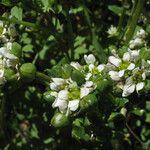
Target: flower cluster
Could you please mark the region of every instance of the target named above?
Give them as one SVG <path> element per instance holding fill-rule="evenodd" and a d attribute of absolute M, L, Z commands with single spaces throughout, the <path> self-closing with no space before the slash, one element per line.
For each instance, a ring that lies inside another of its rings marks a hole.
<path fill-rule="evenodd" d="M 135 49 L 140 47 L 144 45 L 145 43 L 145 39 L 147 34 L 146 33 L 143 29 L 140 29 L 136 34 L 133 39 L 133 40 L 130 41 L 129 46 L 130 49 Z"/>
<path fill-rule="evenodd" d="M 81 83 L 83 84 L 78 84 L 77 81 L 80 80 L 79 74 L 77 80 L 74 80 L 74 77 L 70 76 L 71 77 L 66 79 L 62 78 L 52 78 L 52 82 L 50 84 L 51 94 L 55 99 L 52 105 L 55 109 L 55 107 L 58 107 L 61 112 L 70 113 L 76 111 L 80 106 L 80 101 L 85 97 L 92 93 L 97 89 L 99 80 L 100 81 L 106 81 L 110 80 L 114 81 L 114 85 L 121 89 L 122 91 L 122 97 L 126 97 L 130 95 L 135 91 L 136 91 L 138 95 L 139 93 L 144 87 L 146 79 L 150 76 L 150 62 L 149 58 L 145 59 L 143 58 L 141 53 L 142 49 L 133 49 L 136 48 L 141 45 L 140 44 L 136 45 L 136 40 L 140 40 L 144 39 L 146 36 L 145 30 L 141 29 L 142 30 L 138 31 L 134 39 L 130 42 L 128 51 L 124 53 L 122 57 L 118 57 L 120 56 L 114 52 L 112 56 L 109 56 L 107 64 L 98 64 L 93 54 L 85 55 L 84 56 L 85 65 L 82 65 L 77 62 L 71 62 L 70 65 L 75 70 L 82 74 L 84 78 L 84 82 Z M 149 54 L 149 50 L 144 49 L 144 55 L 146 50 Z"/>
<path fill-rule="evenodd" d="M 13 41 L 13 37 L 16 35 L 16 31 L 14 25 L 7 26 L 9 25 L 4 24 L 4 22 L 0 21 L 0 46 L 1 44 L 0 51 L 0 85 L 4 84 L 6 82 L 5 75 L 4 76 L 5 69 L 9 68 L 13 68 L 16 69 L 17 67 L 18 61 L 19 61 L 17 56 L 14 55 L 11 50 L 12 50 Z"/>

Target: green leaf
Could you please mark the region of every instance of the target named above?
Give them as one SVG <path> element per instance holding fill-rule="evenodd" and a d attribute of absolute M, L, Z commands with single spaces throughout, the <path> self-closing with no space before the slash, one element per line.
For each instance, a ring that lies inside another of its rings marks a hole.
<path fill-rule="evenodd" d="M 53 103 L 55 99 L 55 97 L 51 95 L 51 91 L 47 91 L 45 92 L 44 92 L 43 96 L 44 100 L 46 100 L 48 102 Z"/>
<path fill-rule="evenodd" d="M 85 81 L 85 78 L 83 74 L 78 70 L 75 70 L 73 71 L 71 76 L 72 80 L 76 81 L 78 85 L 82 85 Z"/>
<path fill-rule="evenodd" d="M 29 133 L 31 133 L 31 137 L 34 138 L 39 139 L 38 132 L 38 130 L 35 124 L 32 124 L 31 132 Z"/>
<path fill-rule="evenodd" d="M 75 69 L 71 66 L 72 65 L 66 64 L 62 66 L 62 77 L 66 79 L 70 77 L 73 69 Z"/>
<path fill-rule="evenodd" d="M 12 4 L 11 0 L 2 0 L 0 3 L 6 6 L 12 6 Z"/>
<path fill-rule="evenodd" d="M 15 41 L 12 45 L 12 50 L 11 50 L 13 54 L 19 58 L 23 57 L 22 56 L 22 52 L 21 45 L 16 42 Z"/>
<path fill-rule="evenodd" d="M 97 104 L 97 99 L 95 95 L 94 94 L 90 94 L 84 97 L 83 98 L 80 102 L 80 106 L 82 110 L 87 110 L 92 108 L 96 105 L 94 104 Z"/>
<path fill-rule="evenodd" d="M 22 49 L 23 52 L 31 53 L 35 52 L 33 50 L 33 45 L 29 44 L 27 45 L 25 45 Z"/>
<path fill-rule="evenodd" d="M 19 20 L 21 21 L 22 19 L 22 15 L 23 11 L 22 8 L 20 8 L 16 6 L 14 6 L 11 10 L 11 15 L 15 17 Z"/>
<path fill-rule="evenodd" d="M 147 50 L 146 48 L 142 48 L 140 52 L 141 59 L 142 58 L 145 60 L 150 60 L 150 49 Z"/>
<path fill-rule="evenodd" d="M 85 130 L 84 127 L 79 126 L 81 127 L 74 126 L 72 130 L 72 137 L 78 140 L 90 141 L 88 140 L 90 140 L 90 136 L 86 133 L 85 134 Z"/>
<path fill-rule="evenodd" d="M 119 16 L 121 16 L 123 9 L 123 8 L 116 5 L 109 5 L 108 8 L 110 10 L 115 14 Z"/>
<path fill-rule="evenodd" d="M 44 12 L 48 12 L 51 8 L 54 3 L 54 0 L 41 0 L 41 1 L 43 5 L 43 10 Z"/>
<path fill-rule="evenodd" d="M 100 80 L 96 82 L 97 84 L 97 88 L 98 92 L 103 92 L 105 90 L 109 90 L 107 89 L 112 87 L 111 86 L 112 82 L 109 80 Z"/>
<path fill-rule="evenodd" d="M 126 98 L 116 98 L 112 100 L 113 103 L 117 109 L 120 108 L 124 107 L 125 105 L 126 104 L 130 101 Z"/>

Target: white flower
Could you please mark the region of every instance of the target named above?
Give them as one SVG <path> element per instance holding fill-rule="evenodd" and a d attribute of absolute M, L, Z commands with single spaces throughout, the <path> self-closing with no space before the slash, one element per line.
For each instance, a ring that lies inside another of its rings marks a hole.
<path fill-rule="evenodd" d="M 112 80 L 117 81 L 121 80 L 120 79 L 119 74 L 119 72 L 115 71 L 109 71 L 109 74 Z M 121 74 L 122 73 L 120 73 L 120 74 Z"/>
<path fill-rule="evenodd" d="M 144 39 L 145 38 L 147 34 L 146 34 L 145 30 L 141 29 L 136 33 L 136 37 Z"/>
<path fill-rule="evenodd" d="M 87 64 L 94 64 L 96 61 L 95 56 L 92 54 L 87 55 L 89 56 L 85 55 L 84 54 L 84 59 Z"/>
<path fill-rule="evenodd" d="M 3 58 L 5 66 L 8 67 L 16 67 L 16 66 L 18 63 L 18 59 L 15 55 L 10 53 L 10 49 L 9 51 L 6 47 L 1 47 L 0 50 L 0 54 L 4 59 Z"/>
<path fill-rule="evenodd" d="M 79 105 L 79 100 L 77 99 L 75 100 L 69 101 L 68 106 L 69 110 L 74 111 L 76 111 L 78 109 Z"/>
<path fill-rule="evenodd" d="M 80 98 L 84 98 L 83 97 L 88 95 L 90 93 L 95 89 L 95 84 L 91 81 L 86 81 L 86 82 L 83 86 L 82 88 L 81 86 L 80 93 Z"/>
<path fill-rule="evenodd" d="M 65 80 L 61 78 L 52 78 L 52 81 L 54 82 L 50 83 L 50 88 L 51 90 L 55 90 L 55 91 L 59 90 L 61 86 L 65 84 Z"/>
<path fill-rule="evenodd" d="M 122 96 L 125 97 L 129 96 L 131 94 L 136 90 L 137 93 L 144 88 L 144 81 L 146 78 L 145 72 L 141 73 L 141 70 L 139 68 L 135 68 L 132 73 L 132 76 L 128 77 L 126 80 L 125 84 L 123 88 L 123 91 Z"/>
<path fill-rule="evenodd" d="M 117 28 L 112 25 L 111 25 L 107 32 L 110 36 L 116 35 L 117 31 Z"/>
<path fill-rule="evenodd" d="M 58 107 L 61 112 L 62 110 L 62 112 L 66 110 L 67 106 L 68 101 L 67 103 L 68 97 L 68 91 L 66 90 L 62 90 L 58 93 L 57 97 L 52 105 L 52 107 L 55 107 L 53 108 Z"/>
<path fill-rule="evenodd" d="M 90 88 L 82 87 L 80 91 L 80 97 L 83 98 L 83 97 L 88 95 L 92 90 Z"/>
<path fill-rule="evenodd" d="M 135 39 L 130 41 L 129 46 L 130 49 L 133 49 L 142 45 L 143 44 L 143 40 L 140 38 L 135 38 Z"/>
<path fill-rule="evenodd" d="M 97 66 L 98 71 L 100 72 L 104 70 L 105 66 L 104 64 L 101 64 Z"/>
<path fill-rule="evenodd" d="M 114 65 L 114 66 L 119 67 L 121 63 L 122 62 L 120 58 L 117 58 L 113 56 L 111 56 L 108 58 L 108 62 Z"/>
<path fill-rule="evenodd" d="M 72 62 L 69 64 L 75 68 L 75 69 L 79 70 L 81 67 L 81 65 L 77 62 Z"/>

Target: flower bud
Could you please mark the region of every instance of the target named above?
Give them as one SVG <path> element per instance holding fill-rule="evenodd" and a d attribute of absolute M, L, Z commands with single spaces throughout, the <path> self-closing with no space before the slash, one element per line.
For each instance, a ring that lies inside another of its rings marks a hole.
<path fill-rule="evenodd" d="M 51 91 L 47 91 L 45 92 L 44 92 L 43 96 L 44 100 L 46 100 L 48 102 L 53 103 L 55 99 L 55 97 L 51 95 Z"/>
<path fill-rule="evenodd" d="M 86 110 L 92 108 L 94 105 L 95 107 L 96 102 L 97 104 L 97 99 L 95 95 L 94 94 L 90 94 L 84 97 L 83 98 L 80 102 L 80 107 L 82 110 Z"/>
<path fill-rule="evenodd" d="M 67 126 L 69 124 L 69 120 L 67 116 L 66 115 L 59 112 L 55 114 L 51 120 L 51 125 L 55 127 L 56 128 L 61 128 Z"/>
<path fill-rule="evenodd" d="M 35 65 L 34 65 L 31 63 L 27 63 L 23 64 L 20 68 L 20 74 L 21 78 L 27 81 L 31 81 L 35 79 L 36 72 L 36 68 Z"/>
<path fill-rule="evenodd" d="M 5 68 L 4 75 L 6 80 L 9 81 L 16 81 L 18 77 L 17 76 L 15 73 L 16 72 L 12 69 L 8 68 L 6 70 Z"/>

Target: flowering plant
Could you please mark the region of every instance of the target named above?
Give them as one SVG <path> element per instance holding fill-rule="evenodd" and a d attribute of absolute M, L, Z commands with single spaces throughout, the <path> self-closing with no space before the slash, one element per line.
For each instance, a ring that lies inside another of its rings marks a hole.
<path fill-rule="evenodd" d="M 95 149 L 112 149 L 116 150 L 125 149 L 124 147 L 131 149 L 141 149 L 146 150 L 150 149 L 150 118 L 150 38 L 149 9 L 150 1 L 138 0 L 131 1 L 127 0 L 102 1 L 82 0 L 77 1 L 65 0 L 60 1 L 48 0 L 15 1 L 7 0 L 0 1 L 0 102 L 0 149 Z"/>

